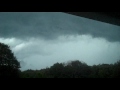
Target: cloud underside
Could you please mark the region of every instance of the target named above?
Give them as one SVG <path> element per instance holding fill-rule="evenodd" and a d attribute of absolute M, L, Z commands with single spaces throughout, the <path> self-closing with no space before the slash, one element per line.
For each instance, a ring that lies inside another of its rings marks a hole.
<path fill-rule="evenodd" d="M 15 37 L 20 39 L 27 38 L 35 37 L 38 38 L 38 37 L 46 39 L 54 39 L 62 35 L 74 35 L 79 34 L 77 35 L 89 34 L 93 36 L 94 37 L 101 37 L 106 39 L 112 42 L 120 41 L 120 27 L 118 26 L 113 25 L 101 22 L 100 22 L 93 20 L 84 18 L 71 15 L 59 12 L 38 12 L 34 13 L 30 12 L 22 12 L 12 13 L 14 12 L 9 13 L 1 12 L 0 15 L 0 37 L 10 38 L 11 37 Z"/>
<path fill-rule="evenodd" d="M 73 35 L 69 35 L 67 36 L 60 36 L 54 40 L 45 40 L 41 38 L 29 38 L 28 40 L 13 38 L 0 38 L 0 42 L 3 42 L 11 46 L 11 48 L 21 63 L 22 67 L 21 69 L 23 70 L 28 69 L 39 69 L 48 67 L 52 65 L 57 62 L 66 62 L 70 60 L 80 60 L 85 62 L 89 65 L 104 63 L 113 63 L 120 59 L 120 43 L 118 42 L 110 42 L 103 38 L 95 38 L 90 35 L 79 35 L 75 36 Z"/>

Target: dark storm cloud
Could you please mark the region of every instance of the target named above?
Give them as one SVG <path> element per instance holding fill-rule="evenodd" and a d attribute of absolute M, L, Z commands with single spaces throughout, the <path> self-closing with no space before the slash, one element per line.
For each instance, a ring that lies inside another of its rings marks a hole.
<path fill-rule="evenodd" d="M 37 37 L 41 37 L 45 39 L 55 39 L 60 36 L 63 35 L 72 35 L 81 34 L 79 35 L 86 34 L 90 34 L 94 37 L 101 37 L 105 38 L 110 41 L 120 41 L 120 27 L 118 26 L 112 25 L 105 23 L 79 17 L 62 13 L 60 12 L 1 12 L 0 15 L 0 37 L 6 37 L 4 38 L 13 37 L 22 38 Z"/>

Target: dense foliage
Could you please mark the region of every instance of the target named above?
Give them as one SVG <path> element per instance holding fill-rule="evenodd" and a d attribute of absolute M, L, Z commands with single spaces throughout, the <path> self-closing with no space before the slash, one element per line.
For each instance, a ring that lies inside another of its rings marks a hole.
<path fill-rule="evenodd" d="M 20 69 L 20 63 L 19 63 L 14 55 L 10 49 L 10 47 L 9 46 L 2 43 L 0 43 L 0 77 L 5 78 L 18 78 L 20 73 L 19 67 Z"/>
<path fill-rule="evenodd" d="M 49 68 L 38 70 L 27 70 L 22 72 L 21 75 L 22 73 L 22 78 L 120 78 L 120 61 L 116 62 L 118 63 L 112 64 L 101 64 L 97 65 L 89 66 L 85 63 L 82 62 L 78 60 L 74 60 L 76 61 L 72 61 L 68 63 L 57 63 L 52 66 Z"/>

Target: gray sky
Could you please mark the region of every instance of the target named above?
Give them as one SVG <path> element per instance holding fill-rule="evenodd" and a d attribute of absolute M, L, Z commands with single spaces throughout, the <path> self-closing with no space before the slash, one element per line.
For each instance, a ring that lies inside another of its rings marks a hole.
<path fill-rule="evenodd" d="M 32 69 L 39 69 L 48 67 L 52 65 L 57 62 L 66 62 L 70 60 L 80 60 L 85 62 L 89 65 L 104 63 L 114 63 L 120 59 L 120 27 L 118 26 L 113 25 L 84 18 L 67 14 L 59 12 L 0 12 L 0 42 L 6 43 L 6 44 L 10 45 L 14 53 L 18 60 L 21 64 L 21 70 Z"/>

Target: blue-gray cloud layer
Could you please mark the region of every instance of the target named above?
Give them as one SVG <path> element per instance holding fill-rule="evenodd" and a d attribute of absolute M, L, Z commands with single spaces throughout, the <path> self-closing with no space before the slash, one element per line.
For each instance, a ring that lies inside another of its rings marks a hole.
<path fill-rule="evenodd" d="M 85 34 L 89 34 L 93 36 L 94 37 L 102 37 L 110 41 L 120 41 L 120 28 L 119 26 L 111 25 L 109 24 L 96 21 L 87 19 L 80 17 L 75 16 L 66 14 L 65 13 L 57 12 L 0 12 L 0 36 L 3 37 L 15 37 L 22 38 L 37 37 L 41 37 L 45 39 L 54 39 L 61 35 L 74 35 L 78 34 L 80 35 Z"/>

